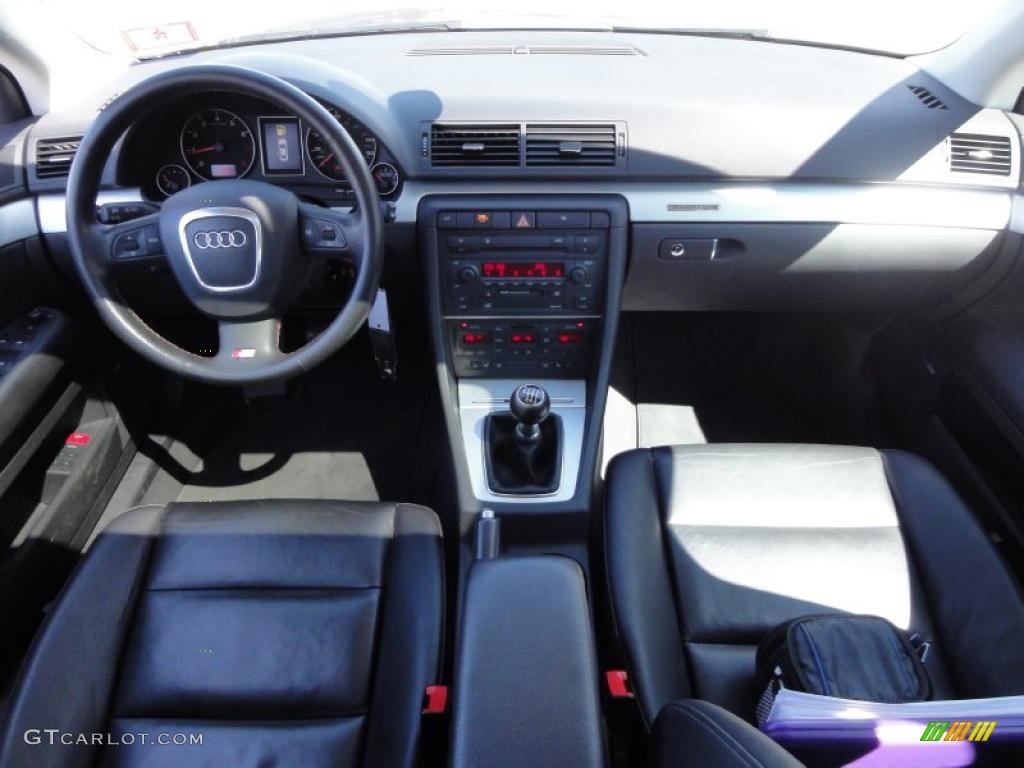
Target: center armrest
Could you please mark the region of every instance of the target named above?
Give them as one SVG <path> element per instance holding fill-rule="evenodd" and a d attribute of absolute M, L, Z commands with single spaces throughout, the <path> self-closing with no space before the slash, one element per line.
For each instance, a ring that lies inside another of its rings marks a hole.
<path fill-rule="evenodd" d="M 598 672 L 583 573 L 576 561 L 555 555 L 478 561 L 471 567 L 463 608 L 456 662 L 451 761 L 453 767 L 487 765 L 496 768 L 530 765 L 534 768 L 605 765 L 598 690 Z"/>

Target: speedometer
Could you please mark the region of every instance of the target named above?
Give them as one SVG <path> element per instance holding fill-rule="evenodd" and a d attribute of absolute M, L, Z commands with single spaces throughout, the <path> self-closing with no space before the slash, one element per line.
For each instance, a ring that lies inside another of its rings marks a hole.
<path fill-rule="evenodd" d="M 252 167 L 256 153 L 255 141 L 246 123 L 232 112 L 217 108 L 210 108 L 197 113 L 188 119 L 182 129 L 180 140 L 182 155 L 191 170 L 204 179 L 237 178 L 244 176 Z"/>
<path fill-rule="evenodd" d="M 339 161 L 318 132 L 310 129 L 307 135 L 307 154 L 313 166 L 324 176 L 335 181 L 345 181 L 344 171 Z M 346 130 L 361 151 L 368 166 L 374 163 L 377 153 L 377 140 L 363 125 L 334 107 L 327 106 L 328 110 Z"/>

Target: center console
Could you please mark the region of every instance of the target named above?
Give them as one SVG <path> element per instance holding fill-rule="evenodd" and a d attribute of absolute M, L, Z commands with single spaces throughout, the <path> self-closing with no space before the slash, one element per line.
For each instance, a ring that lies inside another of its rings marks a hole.
<path fill-rule="evenodd" d="M 486 765 L 495 768 L 576 766 L 594 768 L 605 766 L 596 653 L 583 571 L 574 560 L 557 556 L 535 556 L 476 561 L 469 569 L 462 608 L 454 674 L 455 688 L 450 766 L 457 768 Z"/>
<path fill-rule="evenodd" d="M 421 245 L 428 258 L 433 337 L 440 362 L 440 385 L 447 404 L 449 435 L 456 454 L 456 474 L 467 515 L 480 508 L 582 511 L 588 509 L 626 257 L 627 208 L 623 198 L 612 195 L 437 196 L 423 198 L 418 213 Z M 526 392 L 544 405 L 541 415 L 517 402 L 513 392 Z"/>
<path fill-rule="evenodd" d="M 579 376 L 588 373 L 595 337 L 595 319 L 601 316 L 611 221 L 610 213 L 600 210 L 443 210 L 436 215 L 446 333 L 457 376 Z"/>

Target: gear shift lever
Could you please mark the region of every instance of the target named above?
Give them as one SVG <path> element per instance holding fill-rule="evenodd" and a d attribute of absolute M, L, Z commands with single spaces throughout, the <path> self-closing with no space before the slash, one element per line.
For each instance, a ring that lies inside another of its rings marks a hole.
<path fill-rule="evenodd" d="M 548 393 L 541 386 L 534 384 L 523 384 L 516 388 L 510 396 L 510 410 L 517 423 L 515 429 L 515 437 L 520 443 L 532 444 L 537 442 L 541 437 L 541 430 L 539 425 L 548 417 L 550 410 L 550 399 Z"/>
<path fill-rule="evenodd" d="M 493 492 L 506 494 L 535 494 L 552 493 L 559 487 L 561 467 L 561 420 L 557 414 L 551 414 L 550 398 L 544 388 L 536 384 L 522 384 L 512 392 L 509 399 L 509 412 L 496 412 L 489 415 L 485 423 L 486 465 L 489 487 Z"/>

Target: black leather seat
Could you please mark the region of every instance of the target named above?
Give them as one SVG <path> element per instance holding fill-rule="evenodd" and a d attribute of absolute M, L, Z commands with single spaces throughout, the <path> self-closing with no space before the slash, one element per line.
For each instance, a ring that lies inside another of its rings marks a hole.
<path fill-rule="evenodd" d="M 847 447 L 794 445 L 705 445 L 636 450 L 618 456 L 609 468 L 605 533 L 608 577 L 615 618 L 646 722 L 650 724 L 667 703 L 690 696 L 710 701 L 750 720 L 757 695 L 753 684 L 755 648 L 768 629 L 800 615 L 835 612 L 877 614 L 936 643 L 928 666 L 940 699 L 1024 694 L 1024 601 L 1017 583 L 963 502 L 929 463 L 906 453 Z"/>
<path fill-rule="evenodd" d="M 651 736 L 651 745 L 648 763 L 649 768 L 726 768 L 803 768 L 803 764 L 764 734 L 745 721 L 709 702 L 697 700 L 677 700 L 666 705 L 655 720 Z"/>
<path fill-rule="evenodd" d="M 316 501 L 253 501 L 210 504 L 194 503 L 138 508 L 120 517 L 96 541 L 42 629 L 13 696 L 0 749 L 0 766 L 297 766 L 406 766 L 416 764 L 424 688 L 437 681 L 441 655 L 443 608 L 443 557 L 438 520 L 431 510 L 413 505 Z M 126 742 L 125 734 L 149 734 L 149 744 L 134 736 L 132 745 L 63 744 L 33 730 L 50 728 L 65 734 L 107 734 Z M 203 744 L 153 745 L 159 734 L 201 734 Z"/>

